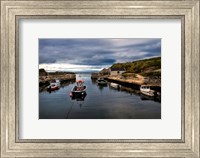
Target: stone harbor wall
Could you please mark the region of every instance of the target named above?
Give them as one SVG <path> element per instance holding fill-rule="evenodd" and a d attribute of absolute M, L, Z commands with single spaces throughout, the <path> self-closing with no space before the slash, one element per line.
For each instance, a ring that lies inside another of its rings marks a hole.
<path fill-rule="evenodd" d="M 47 72 L 43 69 L 39 69 L 39 89 L 40 91 L 49 85 L 51 80 L 55 79 L 59 79 L 61 83 L 63 83 L 71 80 L 75 80 L 76 78 L 76 77 L 75 73 L 67 72 L 53 72 L 49 73 Z"/>

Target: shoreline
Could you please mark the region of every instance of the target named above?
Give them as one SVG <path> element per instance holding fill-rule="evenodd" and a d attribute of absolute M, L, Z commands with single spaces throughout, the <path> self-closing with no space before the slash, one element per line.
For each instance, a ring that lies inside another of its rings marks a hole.
<path fill-rule="evenodd" d="M 140 86 L 143 85 L 153 86 L 152 87 L 152 89 L 157 91 L 160 92 L 161 92 L 161 87 L 160 83 L 149 83 L 145 82 L 144 78 L 139 75 L 137 79 L 124 79 L 119 77 L 121 76 L 100 76 L 106 79 L 105 80 L 119 84 L 123 86 L 130 87 L 137 90 L 140 90 Z"/>
<path fill-rule="evenodd" d="M 139 90 L 141 85 L 135 82 L 132 82 L 121 79 L 116 78 L 112 77 L 105 77 L 106 80 L 112 82 L 119 84 L 123 86 L 129 87 Z"/>
<path fill-rule="evenodd" d="M 45 89 L 46 87 L 50 85 L 51 80 L 55 79 L 59 79 L 61 84 L 64 83 L 71 81 L 77 80 L 76 79 L 76 75 L 74 74 L 68 74 L 66 73 L 62 74 L 53 73 L 45 75 L 40 75 L 39 78 L 39 91 L 41 91 Z"/>

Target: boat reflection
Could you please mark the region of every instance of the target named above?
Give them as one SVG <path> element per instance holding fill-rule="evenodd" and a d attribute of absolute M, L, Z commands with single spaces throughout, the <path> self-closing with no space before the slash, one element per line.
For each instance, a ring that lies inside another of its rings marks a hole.
<path fill-rule="evenodd" d="M 93 85 L 96 85 L 96 79 L 91 79 Z"/>
<path fill-rule="evenodd" d="M 87 95 L 87 93 L 84 93 L 80 95 L 75 95 L 71 96 L 71 100 L 82 101 L 84 101 Z"/>
<path fill-rule="evenodd" d="M 161 96 L 159 95 L 150 96 L 140 93 L 140 96 L 141 100 L 145 101 L 146 100 L 152 100 L 157 102 L 161 102 Z"/>
<path fill-rule="evenodd" d="M 108 87 L 106 86 L 101 86 L 97 85 L 97 86 L 101 92 L 105 87 Z"/>
<path fill-rule="evenodd" d="M 110 83 L 109 86 L 110 89 L 113 89 L 119 91 L 125 92 L 130 94 L 130 95 L 134 94 L 135 95 L 139 95 L 139 90 L 134 89 L 130 87 L 126 87 L 115 83 Z"/>
<path fill-rule="evenodd" d="M 140 93 L 139 90 L 134 89 L 129 87 L 121 86 L 120 89 L 120 91 L 123 91 L 131 94 L 132 96 L 132 94 L 137 95 L 141 94 Z"/>
<path fill-rule="evenodd" d="M 65 88 L 65 87 L 75 83 L 76 81 L 77 80 L 72 80 L 70 81 L 62 82 L 60 88 Z"/>

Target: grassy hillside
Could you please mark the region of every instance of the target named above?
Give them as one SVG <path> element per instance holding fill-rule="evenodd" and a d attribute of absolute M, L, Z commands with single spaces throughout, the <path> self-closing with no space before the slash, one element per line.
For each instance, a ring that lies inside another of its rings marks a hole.
<path fill-rule="evenodd" d="M 127 74 L 128 73 L 137 73 L 142 75 L 146 77 L 149 76 L 147 77 L 154 76 L 160 76 L 161 74 L 161 57 L 156 57 L 154 58 L 153 58 L 141 60 L 131 62 L 123 63 L 117 63 L 112 65 L 111 67 L 114 68 L 125 68 Z"/>

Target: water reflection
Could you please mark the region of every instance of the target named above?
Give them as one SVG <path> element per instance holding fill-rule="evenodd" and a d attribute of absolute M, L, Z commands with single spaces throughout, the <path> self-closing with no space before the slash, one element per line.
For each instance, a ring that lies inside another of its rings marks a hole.
<path fill-rule="evenodd" d="M 104 88 L 108 86 L 106 85 L 97 85 L 100 91 L 103 91 Z"/>
<path fill-rule="evenodd" d="M 138 90 L 128 87 L 123 86 L 116 83 L 111 83 L 113 82 L 109 83 L 109 88 L 115 90 L 125 92 L 130 94 L 130 95 L 134 94 L 135 95 L 139 95 L 140 94 L 139 90 Z"/>
<path fill-rule="evenodd" d="M 69 119 L 70 115 L 70 114 L 72 111 L 74 105 L 79 105 L 80 110 L 81 109 L 84 103 L 85 97 L 87 96 L 86 92 L 85 95 L 81 96 L 71 97 L 72 102 L 70 107 L 65 118 L 68 119 Z"/>
<path fill-rule="evenodd" d="M 109 86 L 106 84 L 99 84 L 97 83 L 97 79 L 91 79 L 92 84 L 97 86 L 100 91 L 103 91 L 104 88 Z"/>
<path fill-rule="evenodd" d="M 61 86 L 59 87 L 64 88 L 66 86 L 68 86 L 75 83 L 77 81 L 75 80 L 70 80 L 72 81 L 68 81 L 61 83 Z"/>
<path fill-rule="evenodd" d="M 161 96 L 156 95 L 154 96 L 148 96 L 141 93 L 140 92 L 140 96 L 141 100 L 146 101 L 144 100 L 148 101 L 146 100 L 152 100 L 156 102 L 161 102 Z"/>
<path fill-rule="evenodd" d="M 96 85 L 97 84 L 96 79 L 92 79 L 91 77 L 91 81 L 93 85 Z"/>
<path fill-rule="evenodd" d="M 125 92 L 131 95 L 135 95 L 140 96 L 140 99 L 144 101 L 151 100 L 158 102 L 161 102 L 161 98 L 160 96 L 156 96 L 152 97 L 142 94 L 141 94 L 139 90 L 128 87 L 123 86 L 119 84 L 111 82 L 108 82 L 109 89 L 119 91 Z M 104 88 L 105 87 L 107 87 L 107 85 L 99 85 L 95 82 L 97 81 L 93 79 L 92 80 L 93 85 L 97 85 L 97 86 L 101 92 Z"/>
<path fill-rule="evenodd" d="M 42 119 L 161 119 L 161 106 L 160 102 L 142 95 L 141 96 L 139 91 L 129 87 L 122 86 L 116 83 L 108 82 L 107 86 L 98 85 L 96 80 L 90 78 L 90 74 L 82 74 L 77 76 L 77 80 L 82 79 L 84 80 L 87 87 L 85 95 L 70 97 L 70 93 L 73 88 L 76 84 L 74 81 L 62 83 L 60 89 L 56 91 L 52 91 L 51 93 L 47 93 L 47 91 L 44 91 L 39 94 L 39 118 Z"/>
<path fill-rule="evenodd" d="M 72 101 L 73 100 L 80 101 L 84 101 L 86 96 L 87 96 L 87 93 L 84 93 L 80 95 L 75 95 L 71 96 Z"/>

